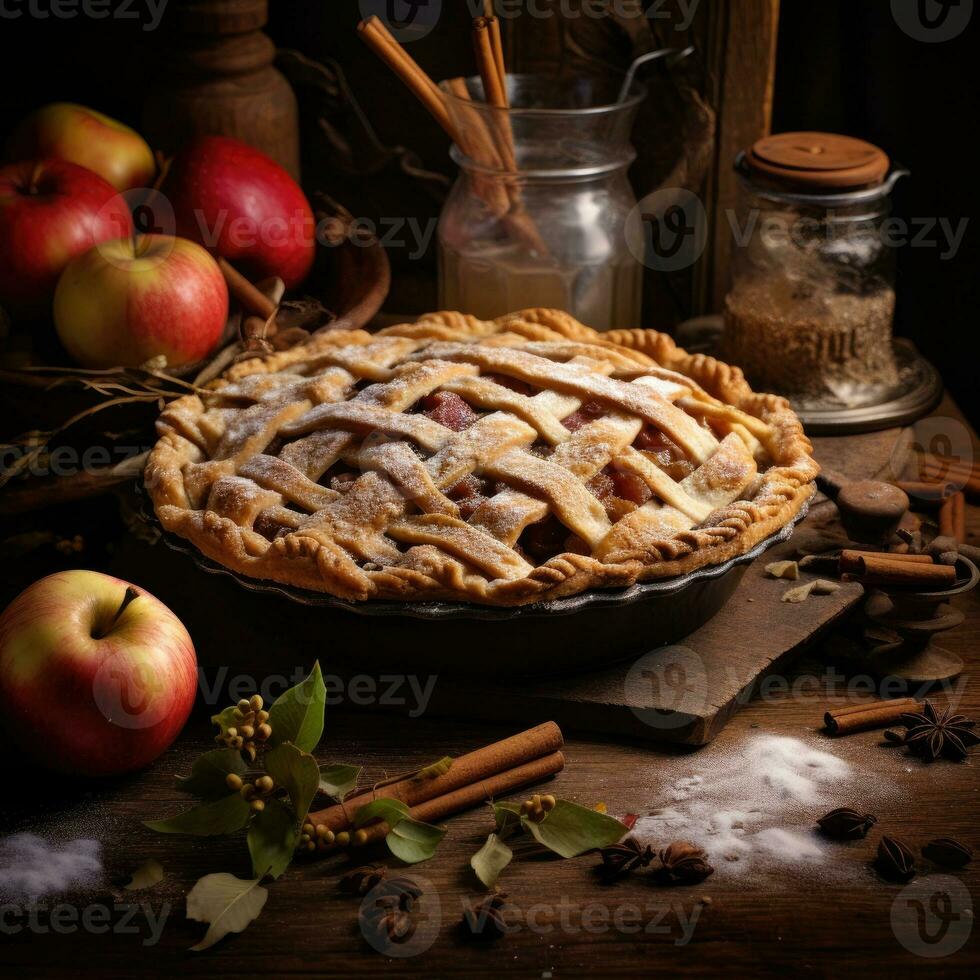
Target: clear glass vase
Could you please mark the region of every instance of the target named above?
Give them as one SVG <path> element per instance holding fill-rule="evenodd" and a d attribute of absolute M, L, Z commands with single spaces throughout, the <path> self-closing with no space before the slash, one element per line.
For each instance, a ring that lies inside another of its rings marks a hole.
<path fill-rule="evenodd" d="M 626 171 L 636 156 L 630 142 L 632 122 L 645 93 L 638 87 L 627 101 L 615 104 L 612 86 L 586 77 L 565 82 L 538 76 L 508 76 L 509 110 L 485 104 L 479 78 L 442 83 L 459 140 L 451 152 L 461 171 L 441 214 L 438 229 L 440 306 L 490 318 L 527 307 L 552 307 L 565 310 L 587 325 L 602 330 L 640 325 L 643 241 L 641 222 Z"/>

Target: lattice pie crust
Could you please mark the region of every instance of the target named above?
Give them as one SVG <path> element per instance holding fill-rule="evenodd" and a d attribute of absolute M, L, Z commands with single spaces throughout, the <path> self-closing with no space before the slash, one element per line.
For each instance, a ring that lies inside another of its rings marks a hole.
<path fill-rule="evenodd" d="M 457 313 L 442 313 L 378 332 L 329 332 L 291 350 L 241 362 L 203 392 L 178 399 L 162 413 L 145 481 L 163 527 L 187 539 L 210 558 L 240 573 L 351 599 L 456 599 L 496 605 L 516 605 L 679 574 L 741 554 L 791 520 L 812 493 L 817 465 L 801 426 L 785 399 L 752 392 L 738 369 L 680 349 L 665 335 L 645 329 L 598 334 L 562 312 L 537 308 L 487 322 Z"/>

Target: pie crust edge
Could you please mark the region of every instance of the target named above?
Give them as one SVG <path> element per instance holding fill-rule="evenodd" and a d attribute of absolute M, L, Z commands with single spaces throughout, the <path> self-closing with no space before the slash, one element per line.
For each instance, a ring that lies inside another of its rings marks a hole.
<path fill-rule="evenodd" d="M 182 473 L 194 446 L 176 430 L 164 425 L 146 466 L 145 484 L 163 528 L 189 541 L 214 562 L 250 578 L 275 582 L 357 601 L 374 599 L 470 601 L 488 605 L 513 606 L 559 598 L 592 589 L 622 587 L 641 581 L 674 577 L 742 555 L 795 518 L 816 490 L 813 481 L 819 471 L 803 426 L 784 397 L 753 392 L 739 369 L 703 354 L 691 354 L 676 345 L 670 336 L 646 328 L 599 333 L 558 311 L 533 308 L 488 321 L 457 313 L 439 313 L 374 333 L 337 331 L 324 333 L 303 346 L 308 351 L 387 335 L 456 340 L 474 340 L 517 327 L 531 339 L 559 341 L 565 339 L 636 352 L 692 380 L 710 395 L 766 423 L 773 431 L 766 444 L 773 464 L 760 475 L 760 484 L 751 501 L 738 500 L 711 513 L 711 522 L 650 543 L 610 564 L 590 556 L 567 552 L 554 556 L 521 579 L 490 584 L 474 575 L 437 579 L 417 569 L 390 567 L 369 571 L 341 558 L 338 545 L 328 546 L 310 535 L 288 534 L 279 547 L 256 547 L 257 533 L 211 511 L 188 509 Z M 296 348 L 237 364 L 212 386 L 258 372 L 275 372 L 295 359 Z M 202 413 L 203 404 L 197 395 L 187 395 L 167 408 Z"/>

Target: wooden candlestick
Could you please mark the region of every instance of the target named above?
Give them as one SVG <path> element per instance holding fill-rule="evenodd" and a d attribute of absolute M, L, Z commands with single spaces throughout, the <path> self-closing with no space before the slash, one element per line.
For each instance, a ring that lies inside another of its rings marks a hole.
<path fill-rule="evenodd" d="M 169 36 L 161 47 L 159 81 L 146 97 L 143 113 L 143 132 L 154 148 L 173 155 L 188 139 L 200 135 L 222 135 L 238 138 L 270 156 L 298 180 L 300 169 L 298 108 L 295 96 L 286 78 L 273 66 L 275 46 L 261 30 L 268 18 L 268 0 L 177 0 Z"/>

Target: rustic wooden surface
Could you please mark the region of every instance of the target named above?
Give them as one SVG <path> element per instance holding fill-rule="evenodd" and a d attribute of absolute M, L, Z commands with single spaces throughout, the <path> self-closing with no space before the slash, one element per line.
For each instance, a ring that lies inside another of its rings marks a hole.
<path fill-rule="evenodd" d="M 590 805 L 603 801 L 611 814 L 646 814 L 665 803 L 672 783 L 725 754 L 737 764 L 748 741 L 762 733 L 797 737 L 844 757 L 868 777 L 845 803 L 868 807 L 880 820 L 867 840 L 838 846 L 835 874 L 754 879 L 726 875 L 723 865 L 701 885 L 666 889 L 637 877 L 603 889 L 593 875 L 594 858 L 517 860 L 500 881 L 517 907 L 518 930 L 495 945 L 473 947 L 456 932 L 463 899 L 479 894 L 466 862 L 491 829 L 488 811 L 476 811 L 454 818 L 436 857 L 411 871 L 439 901 L 427 920 L 438 924 L 431 947 L 408 958 L 383 957 L 368 947 L 357 926 L 357 900 L 339 894 L 335 885 L 343 859 L 295 866 L 270 887 L 263 915 L 246 931 L 201 954 L 187 952 L 206 928 L 184 918 L 184 894 L 202 874 L 223 871 L 247 877 L 250 863 L 240 837 L 199 840 L 156 835 L 139 821 L 177 810 L 185 801 L 172 788 L 172 774 L 186 772 L 194 756 L 211 745 L 206 707 L 196 715 L 176 744 L 148 771 L 102 786 L 36 777 L 9 760 L 0 814 L 2 831 L 32 830 L 58 839 L 93 835 L 105 843 L 109 882 L 118 883 L 149 857 L 158 859 L 167 873 L 164 882 L 148 892 L 75 896 L 65 900 L 77 909 L 135 901 L 168 918 L 156 945 L 142 912 L 127 924 L 118 905 L 110 913 L 116 932 L 53 931 L 49 909 L 38 913 L 36 930 L 11 931 L 12 917 L 0 906 L 0 960 L 7 976 L 287 976 L 521 976 L 618 975 L 884 976 L 924 971 L 943 976 L 975 976 L 980 960 L 975 934 L 958 952 L 931 960 L 906 950 L 910 927 L 892 928 L 893 903 L 903 903 L 902 887 L 880 880 L 868 864 L 882 830 L 918 848 L 932 836 L 954 836 L 977 848 L 978 772 L 976 762 L 922 764 L 880 746 L 880 732 L 863 733 L 832 741 L 820 733 L 823 711 L 862 695 L 845 689 L 845 671 L 828 674 L 828 651 L 814 650 L 739 712 L 710 746 L 694 751 L 573 733 L 567 740 L 567 767 L 550 786 L 555 793 Z M 326 733 L 317 754 L 321 761 L 363 762 L 368 780 L 461 752 L 510 733 L 510 726 L 347 711 L 329 707 Z M 980 597 L 972 595 L 956 601 L 967 619 L 943 641 L 969 665 L 951 694 L 965 713 L 978 716 Z M 963 871 L 945 872 L 973 892 L 980 883 L 976 862 Z M 969 507 L 970 542 L 980 539 L 980 508 Z M 213 651 L 235 670 L 242 650 Z M 921 875 L 943 891 L 935 868 L 923 863 Z M 188 577 L 188 592 L 201 587 L 201 581 Z M 936 414 L 956 415 L 948 402 Z"/>

